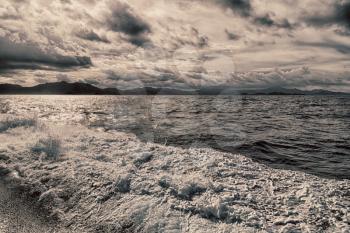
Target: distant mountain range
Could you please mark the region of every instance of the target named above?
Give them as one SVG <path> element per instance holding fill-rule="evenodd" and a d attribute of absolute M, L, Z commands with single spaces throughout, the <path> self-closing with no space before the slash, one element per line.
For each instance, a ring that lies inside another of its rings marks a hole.
<path fill-rule="evenodd" d="M 103 89 L 86 83 L 79 83 L 56 82 L 52 83 L 41 84 L 31 87 L 23 87 L 19 85 L 11 84 L 0 84 L 0 94 L 24 94 L 22 95 L 31 94 L 62 95 L 350 95 L 350 93 L 335 92 L 324 90 L 317 90 L 305 91 L 297 89 L 289 89 L 278 87 L 256 90 L 240 90 L 224 87 L 207 87 L 190 90 L 184 90 L 168 88 L 163 88 L 149 87 L 124 90 L 113 88 L 107 88 Z"/>

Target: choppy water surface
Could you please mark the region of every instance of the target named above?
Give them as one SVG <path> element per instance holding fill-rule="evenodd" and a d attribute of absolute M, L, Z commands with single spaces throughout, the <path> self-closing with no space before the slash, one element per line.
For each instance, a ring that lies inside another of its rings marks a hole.
<path fill-rule="evenodd" d="M 107 130 L 117 130 L 135 133 L 140 139 L 170 145 L 189 147 L 212 147 L 216 149 L 237 153 L 238 152 L 274 167 L 300 170 L 310 173 L 339 178 L 350 178 L 350 97 L 312 96 L 6 96 L 5 96 L 1 96 L 0 101 L 2 105 L 2 111 L 16 115 L 37 115 L 38 119 L 71 124 L 84 124 L 90 127 L 98 127 Z"/>

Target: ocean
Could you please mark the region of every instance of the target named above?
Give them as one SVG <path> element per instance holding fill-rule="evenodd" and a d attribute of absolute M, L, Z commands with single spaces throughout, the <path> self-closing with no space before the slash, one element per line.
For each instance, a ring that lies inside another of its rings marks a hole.
<path fill-rule="evenodd" d="M 350 97 L 346 96 L 0 96 L 0 114 L 6 114 L 24 117 L 35 117 L 42 121 L 48 121 L 60 124 L 80 124 L 106 131 L 116 130 L 135 134 L 143 141 L 181 147 L 212 148 L 227 152 L 238 153 L 275 168 L 298 170 L 319 176 L 342 179 L 350 179 Z"/>

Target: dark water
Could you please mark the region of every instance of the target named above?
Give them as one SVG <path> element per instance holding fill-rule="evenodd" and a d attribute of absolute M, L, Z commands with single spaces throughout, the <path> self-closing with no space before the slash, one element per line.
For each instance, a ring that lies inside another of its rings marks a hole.
<path fill-rule="evenodd" d="M 212 147 L 216 149 L 236 153 L 241 153 L 256 160 L 267 164 L 273 167 L 291 169 L 324 176 L 339 178 L 350 178 L 350 97 L 314 96 L 155 96 L 118 96 L 114 97 L 100 96 L 12 96 L 0 98 L 4 102 L 8 102 L 12 113 L 17 114 L 36 113 L 42 120 L 59 121 L 74 123 L 85 124 L 91 127 L 100 127 L 106 130 L 117 130 L 135 133 L 141 140 L 183 147 Z"/>

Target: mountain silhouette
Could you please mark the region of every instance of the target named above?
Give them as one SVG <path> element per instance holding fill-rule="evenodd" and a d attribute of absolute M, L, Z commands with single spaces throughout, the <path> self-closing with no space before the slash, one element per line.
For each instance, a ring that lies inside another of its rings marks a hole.
<path fill-rule="evenodd" d="M 317 90 L 305 91 L 297 89 L 290 89 L 279 87 L 273 87 L 264 89 L 250 90 L 239 90 L 232 88 L 222 87 L 218 86 L 212 87 L 206 87 L 190 90 L 185 90 L 169 88 L 149 87 L 131 89 L 125 90 L 114 88 L 99 88 L 90 84 L 77 82 L 73 83 L 63 82 L 46 83 L 30 87 L 25 87 L 14 84 L 0 84 L 0 94 L 5 95 L 19 94 L 26 95 L 34 94 L 51 95 L 349 95 L 349 93 L 337 92 L 319 89 Z"/>

